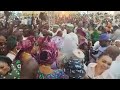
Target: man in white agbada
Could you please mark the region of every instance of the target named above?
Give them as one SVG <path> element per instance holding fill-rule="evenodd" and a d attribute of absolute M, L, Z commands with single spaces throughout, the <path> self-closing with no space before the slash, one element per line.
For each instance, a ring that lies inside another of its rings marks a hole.
<path fill-rule="evenodd" d="M 108 34 L 106 33 L 102 34 L 101 34 L 99 38 L 99 41 L 96 42 L 93 47 L 93 50 L 97 50 L 98 52 L 99 53 L 92 55 L 96 58 L 97 58 L 109 47 L 110 43 L 110 38 Z"/>
<path fill-rule="evenodd" d="M 73 50 L 77 49 L 78 47 L 78 37 L 74 32 L 73 34 L 74 25 L 72 24 L 67 24 L 66 28 L 67 32 L 67 33 L 64 38 L 64 45 L 62 49 L 63 54 L 64 53 L 71 54 Z"/>

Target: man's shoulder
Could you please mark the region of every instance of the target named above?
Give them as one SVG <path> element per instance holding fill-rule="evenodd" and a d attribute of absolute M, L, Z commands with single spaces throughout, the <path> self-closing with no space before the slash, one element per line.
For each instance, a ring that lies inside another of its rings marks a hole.
<path fill-rule="evenodd" d="M 77 37 L 77 34 L 73 32 L 69 34 L 69 35 L 73 37 Z"/>

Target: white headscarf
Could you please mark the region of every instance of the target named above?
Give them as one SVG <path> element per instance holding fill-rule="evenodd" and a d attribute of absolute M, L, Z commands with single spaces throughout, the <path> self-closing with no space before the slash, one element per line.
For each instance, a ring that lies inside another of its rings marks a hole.
<path fill-rule="evenodd" d="M 77 49 L 78 48 L 77 43 L 78 45 L 78 38 L 76 34 L 75 33 L 72 33 L 65 35 L 64 40 L 64 44 L 62 49 L 63 53 L 67 53 L 71 54 L 73 50 Z"/>

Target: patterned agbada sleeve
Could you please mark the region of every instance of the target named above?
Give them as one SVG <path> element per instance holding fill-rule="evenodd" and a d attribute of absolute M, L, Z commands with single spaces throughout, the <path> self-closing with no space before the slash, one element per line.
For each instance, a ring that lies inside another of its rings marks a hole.
<path fill-rule="evenodd" d="M 61 73 L 60 78 L 61 79 L 69 79 L 69 75 L 68 77 L 61 69 L 60 71 L 60 75 Z"/>
<path fill-rule="evenodd" d="M 14 65 L 19 72 L 21 71 L 21 61 L 20 60 L 16 60 L 14 63 Z"/>

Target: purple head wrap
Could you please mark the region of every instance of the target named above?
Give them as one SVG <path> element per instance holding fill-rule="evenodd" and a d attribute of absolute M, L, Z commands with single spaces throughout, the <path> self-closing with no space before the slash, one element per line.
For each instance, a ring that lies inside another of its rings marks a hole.
<path fill-rule="evenodd" d="M 58 50 L 55 43 L 53 42 L 48 41 L 48 39 L 47 38 L 43 38 L 42 43 L 40 44 L 42 44 L 40 48 L 40 52 L 38 56 L 38 63 L 40 64 L 44 64 L 42 65 L 47 64 L 53 64 L 53 62 L 55 62 L 57 58 L 58 54 Z"/>

